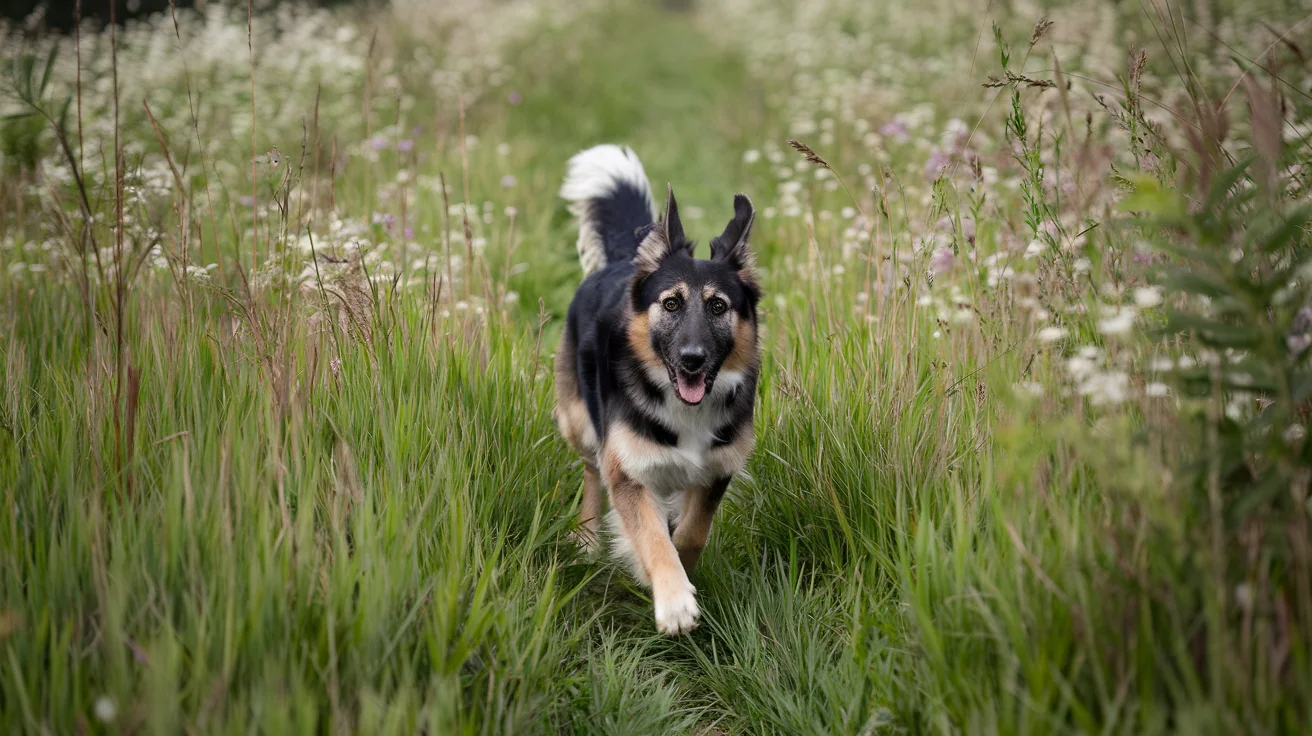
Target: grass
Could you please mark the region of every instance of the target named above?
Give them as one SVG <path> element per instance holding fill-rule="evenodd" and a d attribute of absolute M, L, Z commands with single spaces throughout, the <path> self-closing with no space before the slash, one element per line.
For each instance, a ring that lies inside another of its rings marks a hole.
<path fill-rule="evenodd" d="M 1029 38 L 1036 19 L 993 10 L 997 42 L 962 2 L 887 10 L 836 2 L 796 15 L 777 3 L 724 1 L 682 15 L 653 7 L 546 4 L 530 19 L 513 4 L 441 12 L 404 3 L 377 15 L 258 15 L 247 34 L 245 11 L 126 29 L 112 49 L 102 33 L 82 39 L 84 100 L 63 120 L 80 163 L 73 171 L 50 125 L 6 121 L 0 187 L 0 394 L 0 726 L 7 732 L 847 733 L 1296 732 L 1307 724 L 1309 612 L 1278 581 L 1300 558 L 1263 568 L 1245 540 L 1262 531 L 1209 517 L 1190 464 L 1206 452 L 1190 422 L 1212 399 L 1158 394 L 1152 360 L 1205 354 L 1188 336 L 1159 341 L 1107 325 L 1129 307 L 1146 329 L 1166 325 L 1149 303 L 1162 261 L 1136 257 L 1151 224 L 1116 208 L 1131 175 L 1141 198 L 1191 187 L 1190 176 L 1134 164 L 1150 155 L 1192 172 L 1198 163 L 1162 123 L 1159 142 L 1134 106 L 1181 90 L 1170 63 L 1188 60 L 1215 99 L 1236 76 L 1212 64 L 1226 50 L 1182 51 L 1201 28 L 1231 28 L 1230 44 L 1255 59 L 1270 43 L 1247 8 L 1218 3 L 1216 19 L 1059 7 L 1052 39 Z M 680 640 L 656 636 L 648 594 L 609 561 L 585 557 L 570 542 L 583 471 L 553 428 L 550 361 L 578 274 L 568 216 L 554 195 L 569 154 L 604 139 L 633 145 L 654 183 L 673 182 L 689 229 L 703 240 L 718 232 L 737 190 L 757 201 L 766 351 L 751 465 L 733 484 L 695 576 L 703 625 Z M 78 89 L 72 44 L 30 35 L 12 46 L 40 59 L 61 42 L 49 85 L 27 85 L 26 100 L 50 111 Z M 1102 67 L 1111 33 L 1166 35 L 1139 92 Z M 1007 69 L 1040 78 L 1106 79 L 1069 90 L 977 86 L 998 68 L 999 42 L 1012 46 Z M 834 168 L 809 165 L 785 143 L 792 136 L 814 147 Z M 43 69 L 15 64 L 10 99 Z M 1290 92 L 1289 124 L 1306 126 L 1306 104 Z M 123 72 L 117 96 L 102 83 L 117 54 Z M 136 106 L 139 91 L 161 120 L 159 136 Z M 1236 158 L 1250 152 L 1238 97 Z M 1306 161 L 1306 134 L 1286 141 L 1295 161 Z M 1287 512 L 1288 542 L 1307 537 Z M 459 70 L 463 100 L 442 84 Z M 1114 115 L 1146 127 L 1128 137 Z M 1282 70 L 1297 90 L 1307 70 Z M 77 177 L 91 192 L 82 217 Z M 1213 531 L 1234 543 L 1210 552 Z"/>

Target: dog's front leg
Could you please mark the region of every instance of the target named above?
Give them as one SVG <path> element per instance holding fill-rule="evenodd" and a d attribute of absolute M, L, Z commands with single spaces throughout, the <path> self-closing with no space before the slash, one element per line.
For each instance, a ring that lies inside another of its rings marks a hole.
<path fill-rule="evenodd" d="M 668 635 L 678 635 L 697 627 L 699 612 L 695 598 L 695 589 L 690 582 L 669 535 L 666 519 L 659 503 L 651 491 L 625 473 L 615 455 L 608 455 L 603 467 L 612 506 L 622 527 L 616 531 L 624 535 L 636 558 L 637 572 L 649 582 L 653 594 L 656 624 L 659 631 Z"/>
<path fill-rule="evenodd" d="M 729 483 L 731 477 L 724 477 L 715 481 L 707 487 L 691 489 L 685 495 L 684 506 L 673 535 L 673 542 L 685 571 L 690 574 L 707 543 L 711 529 L 712 521 Z"/>

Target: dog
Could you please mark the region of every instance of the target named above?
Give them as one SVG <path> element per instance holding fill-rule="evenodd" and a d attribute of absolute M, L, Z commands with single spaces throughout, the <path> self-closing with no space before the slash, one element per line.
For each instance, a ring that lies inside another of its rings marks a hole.
<path fill-rule="evenodd" d="M 582 458 L 585 469 L 579 532 L 585 547 L 594 549 L 598 539 L 603 486 L 611 508 L 605 519 L 615 554 L 652 593 L 656 628 L 665 635 L 682 635 L 698 626 L 700 614 L 689 575 L 708 541 L 713 519 L 732 477 L 743 469 L 754 445 L 753 414 L 761 360 L 757 313 L 761 290 L 749 239 L 755 211 L 745 194 L 733 197 L 734 214 L 720 235 L 710 241 L 710 260 L 694 259 L 694 242 L 685 236 L 672 186 L 668 186 L 664 214 L 658 221 L 651 188 L 639 158 L 627 146 L 599 145 L 572 156 L 560 193 L 578 222 L 578 254 L 585 276 L 573 299 L 555 361 L 556 419 L 564 439 Z"/>

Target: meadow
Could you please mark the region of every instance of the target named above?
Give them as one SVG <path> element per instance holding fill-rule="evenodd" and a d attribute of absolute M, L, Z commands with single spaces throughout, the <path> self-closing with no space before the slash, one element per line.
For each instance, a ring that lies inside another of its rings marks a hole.
<path fill-rule="evenodd" d="M 1189 733 L 1303 733 L 1312 719 L 1312 455 L 1309 161 L 1312 150 L 1312 15 L 1296 0 L 1080 2 L 1018 0 L 601 2 L 597 0 L 394 1 L 389 5 L 318 10 L 287 3 L 218 3 L 64 35 L 43 31 L 40 18 L 0 27 L 0 727 L 4 733 Z M 670 181 L 702 257 L 742 191 L 756 202 L 765 357 L 749 471 L 733 482 L 695 575 L 702 626 L 680 639 L 656 634 L 648 594 L 608 558 L 587 556 L 572 542 L 583 468 L 554 430 L 551 361 L 579 271 L 571 221 L 556 193 L 570 154 L 603 141 L 633 146 L 657 189 Z"/>

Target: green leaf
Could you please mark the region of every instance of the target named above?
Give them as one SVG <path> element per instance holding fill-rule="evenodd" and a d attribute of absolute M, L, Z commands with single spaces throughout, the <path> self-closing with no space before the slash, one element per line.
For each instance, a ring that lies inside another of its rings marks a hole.
<path fill-rule="evenodd" d="M 1211 211 L 1217 207 L 1245 174 L 1253 160 L 1250 156 L 1235 166 L 1220 172 L 1216 175 L 1205 201 L 1204 211 Z"/>
<path fill-rule="evenodd" d="M 1150 215 L 1167 222 L 1175 222 L 1181 220 L 1187 212 L 1183 197 L 1176 190 L 1163 189 L 1156 178 L 1139 173 L 1126 174 L 1126 180 L 1133 188 L 1131 192 L 1117 204 L 1117 209 L 1128 212 L 1135 212 Z"/>
<path fill-rule="evenodd" d="M 1237 349 L 1250 349 L 1260 344 L 1260 334 L 1249 326 L 1220 323 L 1198 315 L 1173 311 L 1168 317 L 1168 326 L 1178 332 L 1195 332 L 1201 341 L 1213 347 L 1229 347 Z"/>
<path fill-rule="evenodd" d="M 1276 228 L 1261 241 L 1261 247 L 1266 252 L 1271 253 L 1296 244 L 1301 238 L 1306 236 L 1305 227 L 1312 212 L 1312 207 L 1304 205 L 1297 209 Z M 1301 260 L 1306 258 L 1306 248 L 1299 253 Z"/>
<path fill-rule="evenodd" d="M 46 61 L 45 67 L 37 94 L 38 97 L 43 96 L 50 80 L 55 62 L 58 55 L 58 46 L 52 47 L 52 49 Z"/>

